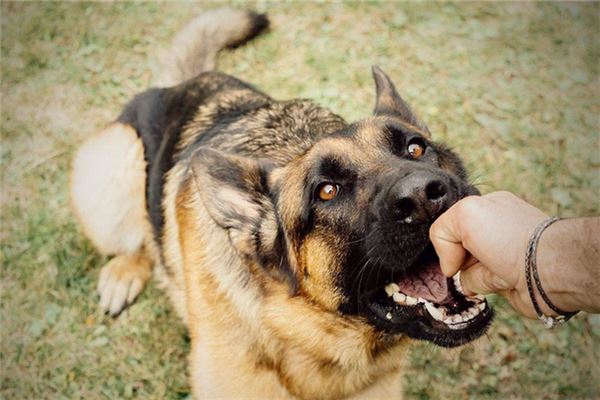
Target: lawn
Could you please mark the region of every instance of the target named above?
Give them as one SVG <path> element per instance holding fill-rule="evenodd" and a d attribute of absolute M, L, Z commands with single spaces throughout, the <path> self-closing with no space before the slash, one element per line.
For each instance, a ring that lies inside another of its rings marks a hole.
<path fill-rule="evenodd" d="M 105 261 L 81 234 L 69 208 L 67 190 L 69 161 L 78 143 L 114 117 L 130 97 L 150 86 L 158 73 L 157 53 L 188 18 L 210 7 L 205 3 L 1 3 L 1 181 L 0 397 L 19 399 L 50 398 L 185 398 L 190 395 L 184 366 L 189 345 L 185 332 L 160 289 L 150 286 L 132 308 L 114 320 L 99 313 L 94 289 L 100 266 Z M 437 139 L 448 142 L 464 157 L 473 180 L 483 192 L 509 189 L 551 214 L 568 217 L 600 214 L 600 79 L 600 3 L 554 4 L 464 3 L 363 3 L 341 4 L 298 3 L 276 4 L 260 2 L 254 8 L 268 12 L 273 23 L 271 32 L 243 48 L 222 55 L 220 69 L 251 82 L 277 98 L 308 97 L 354 121 L 372 112 L 374 92 L 369 66 L 379 64 L 394 79 L 401 93 L 414 105 Z M 600 398 L 600 318 L 582 314 L 560 329 L 547 331 L 538 322 L 520 319 L 502 299 L 491 297 L 498 317 L 487 335 L 475 343 L 450 351 L 419 343 L 413 349 L 404 392 L 408 399 L 443 398 Z"/>

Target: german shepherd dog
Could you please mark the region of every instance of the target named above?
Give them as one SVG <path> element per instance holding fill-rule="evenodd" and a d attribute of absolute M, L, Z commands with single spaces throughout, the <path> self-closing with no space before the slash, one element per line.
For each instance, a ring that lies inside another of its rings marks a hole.
<path fill-rule="evenodd" d="M 276 101 L 245 82 L 213 70 L 219 50 L 242 44 L 268 28 L 268 17 L 247 11 L 220 8 L 197 17 L 175 36 L 166 64 L 164 87 L 147 90 L 133 99 L 115 121 L 84 142 L 74 158 L 70 187 L 73 206 L 85 232 L 100 252 L 115 256 L 101 269 L 98 285 L 101 308 L 114 316 L 134 301 L 154 271 L 158 275 L 191 336 L 190 375 L 195 398 L 297 399 L 400 398 L 404 356 L 413 337 L 449 347 L 464 344 L 484 334 L 493 313 L 483 297 L 467 297 L 462 293 L 459 280 L 444 278 L 427 233 L 433 220 L 463 196 L 476 194 L 458 157 L 444 145 L 432 141 L 427 126 L 416 117 L 382 69 L 373 67 L 376 95 L 374 115 L 350 124 L 334 113 L 307 100 Z"/>

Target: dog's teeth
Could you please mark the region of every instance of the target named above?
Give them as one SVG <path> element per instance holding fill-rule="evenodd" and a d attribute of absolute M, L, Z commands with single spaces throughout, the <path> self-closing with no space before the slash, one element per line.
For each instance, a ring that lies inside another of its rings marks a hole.
<path fill-rule="evenodd" d="M 399 292 L 395 292 L 394 294 L 393 292 L 393 300 L 397 303 L 404 303 L 406 299 L 406 296 L 403 294 Z"/>
<path fill-rule="evenodd" d="M 485 296 L 481 294 L 477 294 L 473 296 L 474 298 L 478 300 L 483 301 L 485 300 Z"/>
<path fill-rule="evenodd" d="M 464 322 L 464 320 L 462 316 L 458 314 L 455 314 L 444 319 L 443 322 L 448 325 L 451 325 L 459 323 Z"/>
<path fill-rule="evenodd" d="M 443 321 L 444 317 L 444 313 L 439 309 L 436 307 L 431 303 L 425 303 L 425 307 L 431 316 L 435 319 L 441 321 Z"/>
<path fill-rule="evenodd" d="M 464 295 L 464 294 L 460 280 L 460 271 L 453 276 L 453 278 L 454 284 L 457 291 L 462 294 Z"/>
<path fill-rule="evenodd" d="M 455 315 L 451 317 L 451 319 L 452 323 L 456 323 L 463 322 L 463 319 L 461 315 Z"/>
<path fill-rule="evenodd" d="M 454 324 L 448 325 L 448 328 L 455 330 L 461 329 L 467 325 L 466 323 L 461 323 L 457 324 Z"/>
<path fill-rule="evenodd" d="M 394 293 L 399 292 L 400 288 L 399 287 L 396 283 L 391 283 L 387 285 L 386 285 L 384 289 L 386 293 L 388 296 L 389 297 L 393 296 Z"/>
<path fill-rule="evenodd" d="M 477 304 L 477 306 L 476 306 L 479 311 L 483 311 L 486 307 L 486 303 L 484 302 Z"/>
<path fill-rule="evenodd" d="M 424 304 L 428 303 L 428 301 L 424 299 L 419 297 L 417 300 L 418 303 L 426 303 Z"/>
<path fill-rule="evenodd" d="M 471 318 L 471 314 L 470 316 L 469 310 L 464 310 L 460 315 L 463 320 L 464 321 L 465 321 Z"/>
<path fill-rule="evenodd" d="M 416 305 L 418 302 L 419 301 L 415 298 L 408 296 L 406 296 L 405 303 L 408 305 Z"/>
<path fill-rule="evenodd" d="M 386 317 L 389 321 L 390 320 L 392 319 L 392 315 L 389 311 L 386 315 Z"/>
<path fill-rule="evenodd" d="M 384 289 L 388 297 L 392 296 L 394 293 L 394 292 L 393 288 L 391 284 L 387 284 Z"/>

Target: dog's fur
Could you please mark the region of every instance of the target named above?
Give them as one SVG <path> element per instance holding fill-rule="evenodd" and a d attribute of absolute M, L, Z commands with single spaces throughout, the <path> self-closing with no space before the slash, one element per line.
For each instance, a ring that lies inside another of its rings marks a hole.
<path fill-rule="evenodd" d="M 409 339 L 405 335 L 385 333 L 358 311 L 361 279 L 358 257 L 365 257 L 352 243 L 366 236 L 363 227 L 377 188 L 362 189 L 358 182 L 373 182 L 392 171 L 390 166 L 403 157 L 391 135 L 415 135 L 428 142 L 429 131 L 398 95 L 384 72 L 374 69 L 377 91 L 376 115 L 352 126 L 330 111 L 305 100 L 276 101 L 245 83 L 213 70 L 218 50 L 241 44 L 263 31 L 269 23 L 264 15 L 222 8 L 197 17 L 176 36 L 171 52 L 166 55 L 165 75 L 161 81 L 169 87 L 146 91 L 130 102 L 118 119 L 85 142 L 74 157 L 70 196 L 85 233 L 101 253 L 116 255 L 101 271 L 98 286 L 102 308 L 115 315 L 135 299 L 154 270 L 164 283 L 176 310 L 188 327 L 191 338 L 190 370 L 193 393 L 198 398 L 276 398 L 281 399 L 396 398 L 401 395 L 400 378 Z M 434 161 L 417 166 L 449 175 L 459 188 L 467 178 L 459 161 L 446 147 L 430 144 L 436 151 Z M 314 185 L 323 174 L 340 182 L 353 182 L 352 197 L 340 197 L 339 204 L 314 202 Z M 412 262 L 423 245 L 401 238 L 406 241 L 399 258 Z M 372 246 L 381 260 L 388 256 L 380 242 L 389 247 L 385 239 Z M 411 168 L 417 161 L 401 161 Z M 397 260 L 400 255 L 391 251 L 389 257 Z"/>

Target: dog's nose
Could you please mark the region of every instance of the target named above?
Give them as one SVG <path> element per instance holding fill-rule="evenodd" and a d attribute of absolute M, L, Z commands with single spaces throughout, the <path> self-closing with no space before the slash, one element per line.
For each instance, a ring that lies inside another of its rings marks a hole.
<path fill-rule="evenodd" d="M 426 171 L 414 172 L 396 182 L 390 190 L 388 196 L 387 207 L 393 219 L 397 221 L 409 224 L 416 224 L 433 221 L 438 216 L 447 208 L 448 198 L 448 185 L 440 178 Z"/>

